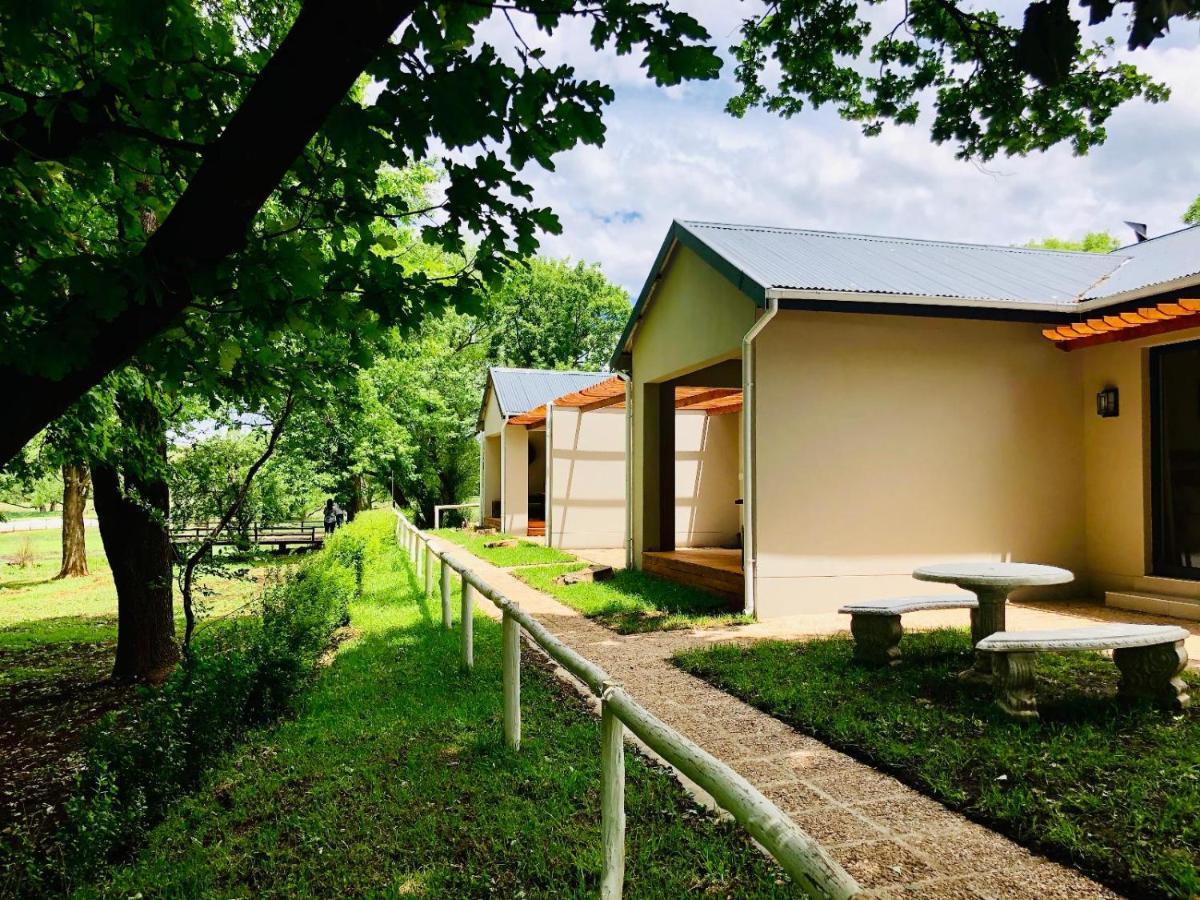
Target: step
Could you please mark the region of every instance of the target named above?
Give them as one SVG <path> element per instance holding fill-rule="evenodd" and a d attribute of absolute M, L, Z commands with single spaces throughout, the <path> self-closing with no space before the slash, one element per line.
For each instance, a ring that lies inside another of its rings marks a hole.
<path fill-rule="evenodd" d="M 1130 610 L 1152 615 L 1158 615 L 1193 620 L 1200 620 L 1200 600 L 1193 600 L 1170 596 L 1143 592 L 1111 591 L 1105 593 L 1105 606 Z"/>

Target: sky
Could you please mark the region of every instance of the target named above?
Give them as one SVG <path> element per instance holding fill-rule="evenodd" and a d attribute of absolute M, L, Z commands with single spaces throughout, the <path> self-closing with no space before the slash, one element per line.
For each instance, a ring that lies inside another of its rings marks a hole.
<path fill-rule="evenodd" d="M 616 90 L 616 100 L 606 111 L 607 139 L 602 147 L 580 147 L 557 158 L 555 172 L 530 167 L 523 174 L 535 186 L 537 204 L 553 207 L 563 223 L 563 234 L 543 238 L 542 253 L 599 263 L 608 277 L 636 295 L 673 218 L 692 219 L 1000 244 L 1019 244 L 1046 236 L 1079 237 L 1086 231 L 1107 230 L 1124 242 L 1133 238 L 1124 220 L 1146 222 L 1152 236 L 1179 228 L 1181 216 L 1200 188 L 1200 23 L 1177 22 L 1172 34 L 1147 50 L 1118 54 L 1172 87 L 1174 96 L 1166 105 L 1131 101 L 1109 119 L 1107 144 L 1079 158 L 1067 146 L 1024 158 L 998 158 L 984 165 L 954 159 L 954 146 L 932 144 L 926 125 L 888 127 L 880 137 L 863 137 L 858 124 L 841 121 L 833 110 L 806 111 L 789 120 L 756 110 L 740 121 L 723 112 L 726 100 L 737 91 L 728 62 L 720 80 L 661 89 L 645 77 L 636 58 L 593 53 L 582 28 L 569 26 L 549 38 L 518 22 L 524 40 L 547 51 L 548 62 L 569 62 L 585 77 L 602 79 Z M 723 49 L 736 41 L 739 21 L 757 8 L 754 2 L 695 0 L 685 3 Z M 507 22 L 487 23 L 498 47 L 516 42 Z M 895 18 L 897 0 L 891 0 L 872 15 Z"/>

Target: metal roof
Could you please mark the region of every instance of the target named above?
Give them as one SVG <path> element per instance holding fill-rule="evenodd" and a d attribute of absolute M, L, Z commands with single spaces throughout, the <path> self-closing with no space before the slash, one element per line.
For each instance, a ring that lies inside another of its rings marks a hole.
<path fill-rule="evenodd" d="M 679 225 L 762 287 L 770 289 L 846 292 L 1070 305 L 1125 260 L 1110 254 L 1042 250 L 804 230 L 680 221 Z"/>
<path fill-rule="evenodd" d="M 526 412 L 566 394 L 575 392 L 612 378 L 612 373 L 493 367 L 489 369 L 489 387 L 494 390 L 501 414 L 505 418 Z"/>
<path fill-rule="evenodd" d="M 1188 228 L 1103 254 L 926 240 L 799 229 L 678 220 L 672 223 L 612 357 L 612 366 L 617 369 L 676 243 L 690 248 L 759 306 L 765 306 L 768 295 L 800 308 L 840 308 L 875 311 L 862 304 L 881 303 L 881 310 L 902 313 L 920 307 L 965 307 L 987 311 L 992 317 L 1019 316 L 1040 321 L 1065 321 L 1084 312 L 1200 282 L 1200 226 Z"/>
<path fill-rule="evenodd" d="M 1109 276 L 1098 283 L 1081 298 L 1087 300 L 1106 298 L 1140 290 L 1200 274 L 1200 227 L 1189 227 L 1116 250 L 1108 256 L 1124 258 L 1122 264 Z"/>

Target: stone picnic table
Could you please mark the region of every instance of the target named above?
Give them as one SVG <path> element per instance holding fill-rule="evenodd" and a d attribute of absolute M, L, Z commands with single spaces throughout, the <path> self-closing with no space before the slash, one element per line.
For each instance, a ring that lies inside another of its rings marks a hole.
<path fill-rule="evenodd" d="M 913 578 L 924 581 L 953 584 L 976 595 L 979 607 L 971 613 L 971 640 L 973 646 L 994 633 L 1005 630 L 1007 599 L 1012 592 L 1023 587 L 1069 583 L 1075 578 L 1069 570 L 1051 566 L 1021 563 L 951 563 L 922 566 L 914 570 Z M 990 681 L 992 673 L 992 655 L 976 650 L 974 665 L 959 676 L 974 681 Z"/>

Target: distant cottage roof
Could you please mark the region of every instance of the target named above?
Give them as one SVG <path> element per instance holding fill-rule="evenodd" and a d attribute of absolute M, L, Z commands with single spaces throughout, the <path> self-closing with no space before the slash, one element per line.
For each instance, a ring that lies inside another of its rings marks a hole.
<path fill-rule="evenodd" d="M 628 347 L 633 331 L 676 244 L 689 247 L 759 305 L 774 296 L 784 308 L 843 308 L 842 304 L 900 304 L 916 306 L 971 307 L 1050 322 L 1126 301 L 1200 283 L 1200 227 L 1188 228 L 1102 254 L 876 236 L 811 230 L 690 221 L 673 222 L 614 354 L 614 366 Z"/>
<path fill-rule="evenodd" d="M 481 428 L 489 392 L 494 391 L 501 415 L 506 418 L 524 413 L 566 394 L 578 391 L 611 378 L 611 373 L 499 367 L 490 367 L 479 418 L 479 424 Z"/>

